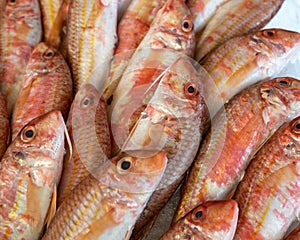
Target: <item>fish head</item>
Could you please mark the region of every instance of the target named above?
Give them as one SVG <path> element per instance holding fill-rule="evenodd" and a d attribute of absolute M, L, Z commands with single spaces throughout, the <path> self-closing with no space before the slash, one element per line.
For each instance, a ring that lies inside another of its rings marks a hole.
<path fill-rule="evenodd" d="M 260 88 L 261 96 L 265 101 L 268 105 L 267 112 L 265 112 L 265 115 L 275 113 L 274 116 L 279 115 L 277 116 L 284 115 L 291 119 L 295 116 L 299 115 L 300 103 L 300 80 L 290 77 L 279 77 L 266 82 L 262 84 Z M 272 117 L 268 117 L 269 119 Z"/>
<path fill-rule="evenodd" d="M 36 46 L 31 55 L 26 69 L 28 75 L 41 74 L 47 74 L 54 71 L 55 70 L 62 66 L 65 66 L 65 62 L 61 54 L 54 48 L 50 46 L 44 42 L 41 42 Z"/>
<path fill-rule="evenodd" d="M 271 29 L 266 29 L 259 31 L 252 36 L 250 43 L 256 49 L 257 55 L 258 53 L 262 62 L 261 65 L 269 65 L 273 64 L 277 66 L 284 66 L 287 60 L 290 60 L 298 51 L 300 47 L 300 33 L 283 29 L 275 28 Z M 272 63 L 268 63 L 269 60 Z M 272 72 L 272 69 L 268 70 Z"/>
<path fill-rule="evenodd" d="M 291 121 L 285 124 L 287 126 L 283 126 L 283 134 L 279 135 L 279 139 L 278 140 L 285 154 L 286 155 L 290 157 L 294 157 L 294 159 L 298 160 L 300 156 L 300 117 L 298 116 Z M 300 174 L 300 162 L 298 161 L 299 163 L 295 163 L 297 164 L 297 168 L 298 174 Z"/>
<path fill-rule="evenodd" d="M 202 93 L 202 88 L 201 81 L 196 70 L 187 58 L 181 57 L 175 61 L 165 73 L 158 85 L 155 92 L 130 134 L 122 149 L 127 150 L 146 149 L 159 151 L 163 149 L 170 153 L 171 149 L 176 154 L 182 142 L 191 139 L 191 130 L 195 136 L 200 135 L 199 128 L 205 115 L 206 107 Z"/>
<path fill-rule="evenodd" d="M 93 85 L 89 83 L 82 85 L 79 90 L 76 94 L 73 101 L 70 112 L 71 115 L 74 120 L 72 123 L 74 127 L 80 127 L 81 124 L 85 124 L 87 123 L 82 121 L 86 121 L 88 116 L 95 120 L 96 109 L 99 104 L 99 103 L 101 96 L 99 92 L 94 85 Z M 82 116 L 86 116 L 83 119 Z"/>
<path fill-rule="evenodd" d="M 184 219 L 189 227 L 193 233 L 195 239 L 219 239 L 228 240 L 233 238 L 236 229 L 238 218 L 238 205 L 236 201 L 232 200 L 222 200 L 220 201 L 211 201 L 204 203 L 196 208 L 187 215 Z"/>
<path fill-rule="evenodd" d="M 151 44 L 151 48 L 164 48 L 184 53 L 192 58 L 195 45 L 195 39 L 193 18 L 191 13 L 189 9 L 186 5 L 184 0 L 168 0 L 163 7 L 159 12 L 151 26 L 152 28 L 151 30 L 153 34 L 151 38 L 153 37 L 153 41 L 150 40 Z"/>
<path fill-rule="evenodd" d="M 16 164 L 22 168 L 27 172 L 33 183 L 38 186 L 47 185 L 51 184 L 52 179 L 56 179 L 58 183 L 59 177 L 54 178 L 53 174 L 60 175 L 56 173 L 61 171 L 64 152 L 64 139 L 65 127 L 63 118 L 60 112 L 55 110 L 40 116 L 32 120 L 25 126 L 22 129 L 17 136 L 8 150 Z"/>
<path fill-rule="evenodd" d="M 111 188 L 121 190 L 121 191 L 136 194 L 144 194 L 153 192 L 161 179 L 165 169 L 167 162 L 167 158 L 165 152 L 152 153 L 154 154 L 147 153 L 141 150 L 140 152 L 133 151 L 129 153 L 121 153 L 113 158 L 109 161 L 104 164 L 109 164 L 108 170 L 108 174 L 104 175 L 106 176 L 99 175 L 98 179 L 104 184 L 109 186 Z"/>

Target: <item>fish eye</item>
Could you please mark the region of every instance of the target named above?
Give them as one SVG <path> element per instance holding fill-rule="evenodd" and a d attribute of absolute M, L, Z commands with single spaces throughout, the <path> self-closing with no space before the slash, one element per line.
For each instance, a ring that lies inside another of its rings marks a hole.
<path fill-rule="evenodd" d="M 299 119 L 293 123 L 291 128 L 292 132 L 297 133 L 295 134 L 300 134 L 300 120 Z"/>
<path fill-rule="evenodd" d="M 289 86 L 290 85 L 288 81 L 284 80 L 280 80 L 279 83 L 281 86 Z"/>
<path fill-rule="evenodd" d="M 191 83 L 187 83 L 184 87 L 184 91 L 186 96 L 191 97 L 196 96 L 198 93 L 197 89 L 195 85 Z"/>
<path fill-rule="evenodd" d="M 182 26 L 182 30 L 185 32 L 188 32 L 192 31 L 193 27 L 193 22 L 189 20 L 185 19 L 184 21 L 183 19 L 181 26 Z"/>
<path fill-rule="evenodd" d="M 195 217 L 198 219 L 202 217 L 203 213 L 202 211 L 199 211 L 195 213 Z"/>
<path fill-rule="evenodd" d="M 44 52 L 43 57 L 45 59 L 52 59 L 55 55 L 55 51 L 52 49 L 49 48 Z"/>
<path fill-rule="evenodd" d="M 81 105 L 83 108 L 87 107 L 93 103 L 93 99 L 90 98 L 90 97 L 86 97 L 82 100 Z"/>
<path fill-rule="evenodd" d="M 132 167 L 132 162 L 131 158 L 127 157 L 123 157 L 125 158 L 120 159 L 117 164 L 117 168 L 119 172 L 120 173 L 124 173 Z"/>
<path fill-rule="evenodd" d="M 275 31 L 273 30 L 265 30 L 264 32 L 263 30 L 263 35 L 267 37 L 273 37 L 275 35 Z"/>
<path fill-rule="evenodd" d="M 21 134 L 21 140 L 24 142 L 29 142 L 34 139 L 35 135 L 36 135 L 36 131 L 34 127 L 33 126 L 29 126 L 25 128 L 24 128 Z"/>
<path fill-rule="evenodd" d="M 17 1 L 18 0 L 7 0 L 7 3 L 11 5 L 15 5 Z"/>
<path fill-rule="evenodd" d="M 202 221 L 204 216 L 205 211 L 205 207 L 201 206 L 203 207 L 200 207 L 194 210 L 194 212 L 192 214 L 192 220 L 196 222 L 198 221 Z"/>

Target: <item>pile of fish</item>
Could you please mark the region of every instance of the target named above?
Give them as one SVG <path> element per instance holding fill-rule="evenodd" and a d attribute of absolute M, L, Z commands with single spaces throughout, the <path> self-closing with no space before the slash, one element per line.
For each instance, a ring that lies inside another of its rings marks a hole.
<path fill-rule="evenodd" d="M 277 13 L 285 2 L 281 0 L 23 0 L 2 0 L 0 7 L 0 193 L 0 239 L 23 240 L 94 240 L 191 239 L 232 240 L 263 240 L 300 239 L 300 80 L 290 76 L 276 76 L 288 62 L 299 58 L 300 44 L 300 33 L 280 28 L 263 28 Z M 167 230 L 153 237 L 153 227 L 159 220 L 161 211 L 176 193 L 181 198 L 164 221 L 172 221 Z"/>

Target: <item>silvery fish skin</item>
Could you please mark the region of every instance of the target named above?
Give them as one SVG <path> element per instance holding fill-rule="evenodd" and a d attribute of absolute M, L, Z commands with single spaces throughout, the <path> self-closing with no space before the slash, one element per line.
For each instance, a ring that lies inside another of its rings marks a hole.
<path fill-rule="evenodd" d="M 211 200 L 227 199 L 233 193 L 244 174 L 245 170 L 253 156 L 269 137 L 285 122 L 299 115 L 300 97 L 300 81 L 296 79 L 287 77 L 285 78 L 278 78 L 271 80 L 258 83 L 246 89 L 237 95 L 226 104 L 224 109 L 220 110 L 217 115 L 213 118 L 212 123 L 214 129 L 219 128 L 213 134 L 209 133 L 204 140 L 192 167 L 188 177 L 182 188 L 182 196 L 173 220 L 175 223 L 188 212 L 201 203 Z"/>
<path fill-rule="evenodd" d="M 123 151 L 136 150 L 162 150 L 166 152 L 169 160 L 165 173 L 157 189 L 153 194 L 143 213 L 135 226 L 135 235 L 138 236 L 137 232 L 141 230 L 144 225 L 154 218 L 169 199 L 176 189 L 195 157 L 200 143 L 207 110 L 202 94 L 202 86 L 197 72 L 190 60 L 185 57 L 181 57 L 169 68 L 159 82 L 154 94 L 131 132 L 130 135 L 122 148 Z"/>
<path fill-rule="evenodd" d="M 161 152 L 143 157 L 143 154 L 148 155 L 144 152 L 132 152 L 131 155 L 123 153 L 115 157 L 110 161 L 106 162 L 105 165 L 98 169 L 97 177 L 90 175 L 79 184 L 65 201 L 60 206 L 55 216 L 45 234 L 42 240 L 55 239 L 59 240 L 64 239 L 92 239 L 105 240 L 109 239 L 114 240 L 129 238 L 134 223 L 144 208 L 146 203 L 162 177 L 167 161 L 166 154 Z M 133 157 L 136 155 L 140 155 L 140 157 Z"/>
<path fill-rule="evenodd" d="M 193 30 L 192 17 L 190 12 L 183 0 L 168 0 L 159 12 L 153 22 L 147 34 L 132 57 L 118 85 L 111 98 L 112 99 L 108 108 L 108 115 L 112 130 L 118 136 L 113 135 L 113 141 L 117 144 L 113 144 L 113 153 L 117 152 L 127 138 L 130 131 L 128 131 L 134 124 L 139 116 L 141 111 L 144 109 L 156 88 L 155 81 L 163 72 L 167 68 L 180 56 L 184 54 L 188 56 L 192 55 L 194 47 L 194 34 Z M 120 136 L 117 132 L 120 129 L 124 129 L 125 133 Z"/>
<path fill-rule="evenodd" d="M 287 240 L 299 240 L 300 238 L 300 225 L 294 229 L 286 238 L 283 239 Z"/>
<path fill-rule="evenodd" d="M 59 187 L 58 196 L 58 206 L 65 199 L 66 199 L 72 190 L 86 177 L 110 158 L 111 152 L 111 144 L 105 103 L 99 92 L 92 84 L 84 84 L 77 93 L 73 101 L 68 117 L 67 123 L 66 123 L 72 146 L 72 155 L 70 159 L 66 155 L 63 172 Z"/>
<path fill-rule="evenodd" d="M 199 206 L 189 213 L 183 218 L 181 219 L 166 232 L 159 240 L 186 240 L 190 239 L 205 240 L 232 240 L 236 229 L 238 218 L 238 205 L 236 201 L 232 200 L 224 200 L 222 201 L 212 201 L 204 203 Z"/>
<path fill-rule="evenodd" d="M 50 111 L 55 110 L 61 111 L 64 118 L 66 119 L 72 101 L 73 95 L 71 74 L 68 66 L 62 55 L 54 48 L 43 42 L 41 42 L 35 48 L 30 57 L 26 70 L 21 88 L 17 98 L 12 118 L 12 139 L 15 138 L 22 127 L 27 124 L 30 120 Z"/>
<path fill-rule="evenodd" d="M 95 85 L 98 90 L 100 90 L 104 87 L 116 41 L 117 13 L 117 0 L 104 0 L 100 1 L 92 0 L 74 0 L 71 4 L 69 12 L 67 36 L 68 42 L 68 61 L 72 70 L 74 83 L 75 94 L 83 83 L 91 83 Z"/>
<path fill-rule="evenodd" d="M 229 0 L 219 7 L 209 21 L 198 39 L 195 54 L 195 60 L 200 61 L 204 57 L 211 52 L 218 46 L 230 39 L 236 36 L 240 36 L 247 33 L 257 31 L 267 24 L 270 20 L 279 10 L 284 0 Z"/>
<path fill-rule="evenodd" d="M 238 223 L 236 233 L 234 239 L 237 240 L 247 239 L 264 240 L 270 239 L 279 240 L 283 238 L 290 225 L 299 218 L 300 202 L 300 172 L 299 167 L 300 151 L 300 117 L 298 117 L 283 125 L 268 141 L 256 155 L 247 169 L 245 176 L 239 185 L 233 198 L 238 202 L 240 210 Z"/>
<path fill-rule="evenodd" d="M 0 163 L 0 176 L 1 180 L 0 189 L 0 239 L 16 239 L 33 240 L 38 239 L 41 235 L 44 225 L 50 221 L 53 213 L 56 209 L 56 187 L 59 181 L 62 169 L 64 150 L 64 137 L 65 127 L 63 118 L 59 111 L 52 111 L 29 122 L 22 130 L 9 147 Z"/>
<path fill-rule="evenodd" d="M 9 0 L 7 1 L 2 1 L 3 6 L 1 6 L 3 9 L 0 22 L 1 26 L 0 37 L 1 41 L 0 52 L 1 59 L 0 66 L 0 75 L 1 81 L 0 85 L 1 91 L 7 102 L 7 106 L 9 117 L 11 115 L 16 99 L 24 77 L 26 66 L 33 48 L 40 42 L 42 35 L 42 30 L 39 4 L 38 0 L 25 0 L 19 1 Z"/>
<path fill-rule="evenodd" d="M 133 0 L 122 18 L 118 25 L 117 31 L 118 39 L 118 44 L 115 50 L 113 59 L 111 65 L 109 76 L 108 84 L 105 89 L 103 96 L 105 101 L 109 101 L 110 98 L 114 92 L 130 60 L 136 49 L 139 45 L 148 31 L 154 18 L 166 1 L 167 0 Z"/>
<path fill-rule="evenodd" d="M 202 78 L 204 83 L 207 102 L 210 112 L 212 118 L 222 106 L 220 99 L 225 103 L 236 94 L 252 84 L 262 79 L 269 78 L 279 73 L 288 61 L 293 59 L 299 50 L 300 44 L 300 33 L 281 29 L 267 29 L 239 37 L 233 38 L 222 45 L 204 59 L 202 65 L 213 80 L 214 84 L 210 83 L 211 79 Z"/>

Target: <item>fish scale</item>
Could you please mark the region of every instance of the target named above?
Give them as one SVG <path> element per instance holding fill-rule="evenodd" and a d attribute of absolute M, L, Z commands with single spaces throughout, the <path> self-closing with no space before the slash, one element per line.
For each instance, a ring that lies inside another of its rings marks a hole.
<path fill-rule="evenodd" d="M 61 173 L 64 149 L 64 137 L 65 127 L 63 118 L 59 111 L 52 111 L 29 122 L 11 144 L 2 159 L 0 166 L 1 175 L 0 194 L 0 213 L 0 239 L 21 239 L 30 240 L 39 239 L 45 224 L 51 220 L 53 211 L 55 211 L 56 193 L 56 187 L 59 181 Z M 32 137 L 25 136 L 29 130 L 35 132 Z"/>
<path fill-rule="evenodd" d="M 195 54 L 195 58 L 198 62 L 205 56 L 211 52 L 218 46 L 230 39 L 234 37 L 246 34 L 250 32 L 254 32 L 258 30 L 268 23 L 271 18 L 278 12 L 284 0 L 232 0 L 224 3 L 221 7 L 217 9 L 214 15 L 213 15 L 203 31 L 199 39 L 197 39 L 197 44 Z M 222 22 L 222 24 L 218 23 Z"/>
<path fill-rule="evenodd" d="M 300 206 L 299 198 L 300 190 L 298 182 L 300 181 L 298 164 L 299 154 L 299 130 L 297 124 L 300 124 L 300 118 L 298 117 L 284 124 L 268 141 L 255 156 L 247 170 L 244 179 L 240 184 L 233 198 L 239 203 L 240 211 L 237 229 L 234 239 L 282 239 L 289 227 L 298 217 Z M 272 229 L 269 228 L 270 224 L 272 224 Z"/>
<path fill-rule="evenodd" d="M 16 99 L 24 77 L 26 65 L 33 49 L 40 41 L 42 36 L 42 30 L 40 14 L 40 9 L 38 0 L 28 0 L 24 1 L 18 1 L 14 2 L 6 1 L 2 1 L 3 12 L 1 12 L 1 29 L 0 33 L 1 45 L 0 49 L 1 61 L 0 73 L 1 81 L 0 85 L 1 91 L 7 102 L 7 109 L 9 116 L 11 116 Z"/>
<path fill-rule="evenodd" d="M 187 179 L 182 189 L 182 197 L 172 221 L 176 222 L 188 212 L 199 204 L 209 200 L 218 200 L 228 198 L 234 191 L 252 157 L 261 146 L 274 132 L 280 125 L 299 114 L 300 81 L 292 78 L 278 78 L 273 80 L 265 81 L 256 84 L 248 88 L 237 95 L 226 104 L 224 109 L 219 112 L 212 121 L 212 126 L 219 126 L 221 135 L 216 135 L 212 137 L 210 133 L 206 136 Z M 214 149 L 221 149 L 220 152 L 215 152 Z M 245 96 L 249 99 L 245 102 Z M 225 121 L 222 115 L 226 115 Z"/>
<path fill-rule="evenodd" d="M 90 84 L 84 84 L 77 93 L 72 104 L 68 117 L 67 124 L 67 128 L 71 139 L 73 152 L 72 153 L 71 159 L 65 162 L 64 169 L 59 189 L 58 200 L 59 205 L 70 194 L 71 190 L 90 174 L 92 174 L 95 169 L 103 164 L 110 157 L 111 147 L 105 103 L 100 94 L 94 86 Z M 69 159 L 67 155 L 65 159 Z"/>
<path fill-rule="evenodd" d="M 83 83 L 93 83 L 97 89 L 102 91 L 106 81 L 106 77 L 115 46 L 117 19 L 117 0 L 105 1 L 74 0 L 71 4 L 69 12 L 68 29 L 68 59 L 73 73 L 74 89 L 76 93 Z"/>
<path fill-rule="evenodd" d="M 59 207 L 56 215 L 42 239 L 64 239 L 68 238 L 77 239 L 123 239 L 128 231 L 129 233 L 136 219 L 143 209 L 152 192 L 156 187 L 161 178 L 165 168 L 167 159 L 165 153 L 161 152 L 150 157 L 138 158 L 126 154 L 122 154 L 113 158 L 112 160 L 107 162 L 94 176 L 90 175 L 81 182 L 64 202 Z M 122 165 L 117 163 L 128 160 L 132 163 L 131 167 L 127 170 L 121 169 Z"/>
<path fill-rule="evenodd" d="M 64 118 L 66 119 L 73 96 L 72 89 L 72 83 L 71 74 L 68 66 L 61 54 L 56 50 L 43 42 L 38 44 L 32 53 L 29 60 L 23 82 L 19 93 L 17 99 L 13 113 L 12 120 L 12 139 L 15 138 L 22 127 L 34 118 L 39 116 L 52 110 L 60 110 Z M 50 53 L 50 57 L 45 56 Z"/>
<path fill-rule="evenodd" d="M 132 239 L 141 239 L 143 235 L 141 232 L 146 225 L 158 214 L 161 208 L 165 205 L 176 189 L 181 181 L 185 173 L 191 164 L 195 156 L 199 146 L 202 135 L 204 120 L 206 116 L 207 110 L 202 93 L 202 86 L 200 85 L 199 76 L 189 59 L 182 57 L 176 60 L 161 79 L 152 97 L 129 137 L 122 148 L 125 151 L 140 149 L 149 149 L 157 151 L 161 149 L 166 151 L 169 161 L 164 175 L 156 190 L 151 197 L 146 207 L 146 211 L 143 212 L 136 224 L 133 232 Z M 186 91 L 187 86 L 193 86 L 195 91 L 190 97 Z"/>
<path fill-rule="evenodd" d="M 296 32 L 280 29 L 267 29 L 231 39 L 219 47 L 211 54 L 206 57 L 202 63 L 203 67 L 211 78 L 203 78 L 203 81 L 205 89 L 204 93 L 206 93 L 205 98 L 207 102 L 211 117 L 213 117 L 222 106 L 222 102 L 225 103 L 236 94 L 252 84 L 262 79 L 270 78 L 280 72 L 287 62 L 295 56 L 300 46 L 300 34 Z M 214 84 L 209 83 L 213 80 Z"/>
<path fill-rule="evenodd" d="M 60 7 L 63 2 L 63 0 L 39 0 L 40 2 L 41 11 L 42 15 L 43 29 L 44 41 L 48 41 L 49 34 L 52 29 L 54 23 Z"/>

